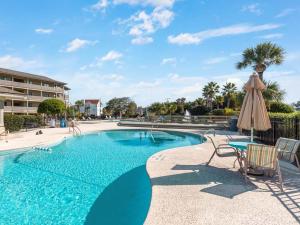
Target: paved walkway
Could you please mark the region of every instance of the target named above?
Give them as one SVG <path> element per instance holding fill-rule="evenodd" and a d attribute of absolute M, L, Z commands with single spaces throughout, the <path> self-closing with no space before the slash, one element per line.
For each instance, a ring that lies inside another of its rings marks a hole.
<path fill-rule="evenodd" d="M 151 179 L 152 185 L 152 197 L 151 206 L 145 224 L 152 225 L 167 225 L 234 224 L 251 224 L 255 225 L 260 224 L 279 224 L 286 225 L 299 224 L 300 220 L 300 212 L 299 208 L 300 200 L 300 174 L 297 170 L 292 170 L 282 167 L 284 180 L 285 192 L 281 193 L 276 185 L 268 180 L 258 179 L 246 184 L 240 173 L 232 167 L 234 159 L 233 157 L 225 158 L 219 158 L 216 156 L 209 167 L 205 165 L 213 150 L 210 142 L 199 145 L 179 148 L 162 151 L 150 157 L 147 163 L 147 170 Z M 4 150 L 28 147 L 39 145 L 43 146 L 52 144 L 72 135 L 67 128 L 54 128 L 52 129 L 42 129 L 44 134 L 40 135 L 35 135 L 36 131 L 24 132 L 12 134 L 8 137 L 7 142 L 0 140 L 0 150 Z M 86 122 L 79 125 L 83 133 L 100 130 L 117 129 L 126 129 L 126 127 L 118 127 L 116 123 L 106 122 Z M 225 142 L 225 136 L 219 134 L 216 138 L 221 142 Z"/>

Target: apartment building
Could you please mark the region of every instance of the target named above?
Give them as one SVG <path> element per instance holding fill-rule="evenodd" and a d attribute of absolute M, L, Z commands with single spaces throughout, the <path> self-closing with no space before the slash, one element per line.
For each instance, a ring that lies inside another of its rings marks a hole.
<path fill-rule="evenodd" d="M 8 69 L 0 68 L 0 100 L 5 113 L 22 114 L 33 114 L 37 113 L 37 109 L 39 104 L 46 99 L 51 98 L 57 98 L 65 102 L 65 104 L 69 104 L 69 89 L 64 82 L 58 81 L 45 76 L 36 75 L 28 73 L 16 71 Z"/>

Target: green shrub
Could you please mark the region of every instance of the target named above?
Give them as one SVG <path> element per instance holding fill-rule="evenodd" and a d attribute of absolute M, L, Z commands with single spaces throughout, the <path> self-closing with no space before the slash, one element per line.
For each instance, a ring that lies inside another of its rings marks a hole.
<path fill-rule="evenodd" d="M 221 116 L 225 115 L 225 109 L 214 109 L 211 113 L 213 114 L 211 115 Z"/>
<path fill-rule="evenodd" d="M 239 114 L 237 112 L 230 108 L 225 108 L 225 115 L 228 116 L 233 116 Z"/>
<path fill-rule="evenodd" d="M 18 115 L 6 114 L 4 116 L 4 123 L 6 130 L 10 131 L 11 132 L 18 131 L 23 128 L 24 120 L 23 116 Z"/>
<path fill-rule="evenodd" d="M 19 115 L 5 114 L 4 119 L 5 128 L 11 132 L 18 131 L 25 127 L 26 124 L 31 124 L 29 123 L 36 124 L 38 128 L 39 127 L 43 125 L 43 119 L 41 115 Z"/>
<path fill-rule="evenodd" d="M 24 121 L 24 126 L 25 124 L 34 123 L 38 125 L 36 126 L 42 126 L 43 124 L 43 117 L 40 115 L 23 115 Z"/>
<path fill-rule="evenodd" d="M 221 116 L 230 116 L 237 115 L 237 114 L 233 109 L 229 108 L 224 108 L 226 109 L 216 109 L 212 111 L 212 115 Z"/>
<path fill-rule="evenodd" d="M 287 104 L 280 102 L 271 102 L 270 105 L 270 110 L 269 110 L 270 112 L 279 113 L 292 113 L 294 112 L 294 108 L 291 106 Z"/>
<path fill-rule="evenodd" d="M 271 119 L 276 119 L 280 120 L 289 119 L 299 118 L 300 120 L 300 112 L 295 112 L 291 113 L 269 113 L 270 120 Z"/>
<path fill-rule="evenodd" d="M 210 111 L 210 109 L 208 107 L 204 106 L 198 106 L 191 108 L 191 110 L 190 111 L 191 115 L 195 116 L 200 115 L 207 115 Z"/>

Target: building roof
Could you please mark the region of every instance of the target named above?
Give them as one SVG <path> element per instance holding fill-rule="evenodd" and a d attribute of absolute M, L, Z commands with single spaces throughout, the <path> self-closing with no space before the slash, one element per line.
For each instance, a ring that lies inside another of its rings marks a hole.
<path fill-rule="evenodd" d="M 21 92 L 17 92 L 19 91 L 12 90 L 8 88 L 2 87 L 0 87 L 0 94 L 6 94 L 21 95 L 25 95 Z"/>
<path fill-rule="evenodd" d="M 85 103 L 93 104 L 97 104 L 101 101 L 98 99 L 85 99 Z"/>
<path fill-rule="evenodd" d="M 66 83 L 52 79 L 48 77 L 40 75 L 36 75 L 29 73 L 17 71 L 9 69 L 1 68 L 0 69 L 0 74 L 13 75 L 19 77 L 34 79 L 41 80 L 45 81 L 52 82 L 65 85 Z"/>

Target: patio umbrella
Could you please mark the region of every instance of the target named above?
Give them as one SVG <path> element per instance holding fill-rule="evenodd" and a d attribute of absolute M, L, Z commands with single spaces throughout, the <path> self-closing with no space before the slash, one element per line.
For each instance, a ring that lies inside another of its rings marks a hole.
<path fill-rule="evenodd" d="M 246 91 L 246 95 L 243 101 L 243 105 L 242 106 L 237 124 L 238 128 L 242 129 L 251 130 L 251 141 L 253 141 L 253 129 L 260 131 L 264 131 L 270 129 L 271 125 L 270 121 L 262 94 L 262 92 L 266 87 L 255 72 L 250 77 L 248 82 L 245 84 L 244 88 Z"/>

